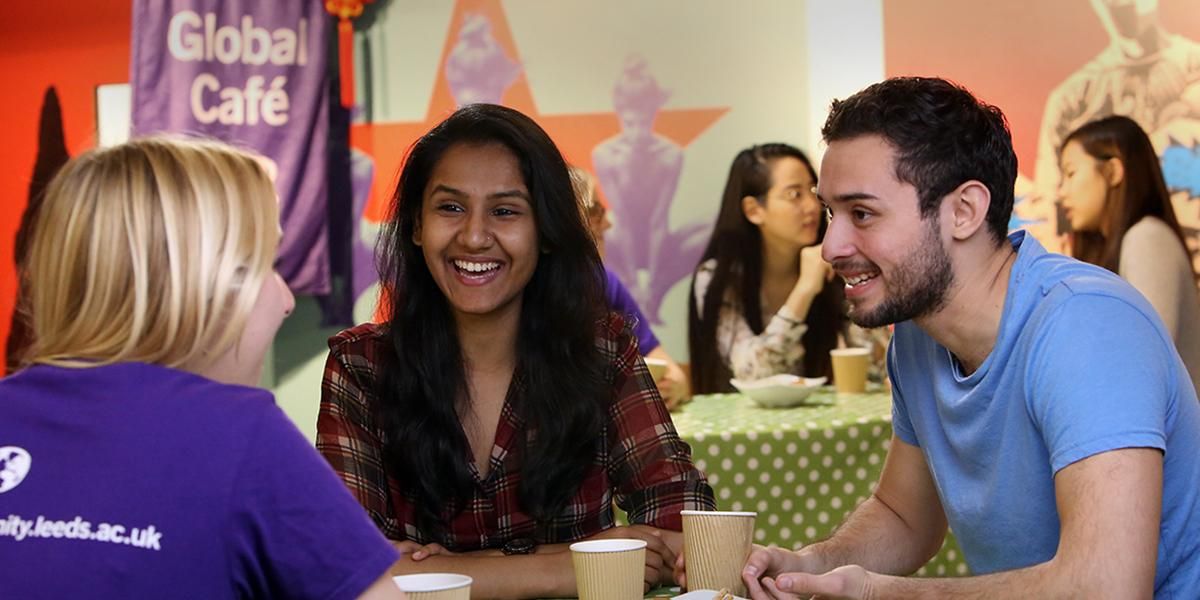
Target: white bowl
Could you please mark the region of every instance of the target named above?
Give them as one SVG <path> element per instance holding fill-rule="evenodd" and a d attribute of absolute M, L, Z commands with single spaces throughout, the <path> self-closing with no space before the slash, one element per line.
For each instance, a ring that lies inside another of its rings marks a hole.
<path fill-rule="evenodd" d="M 803 403 L 828 380 L 824 377 L 814 378 L 803 378 L 788 374 L 781 374 L 753 381 L 743 381 L 736 379 L 731 379 L 731 383 L 739 392 L 748 397 L 755 403 L 764 408 L 785 408 L 795 406 Z"/>
<path fill-rule="evenodd" d="M 672 600 L 711 600 L 715 598 L 719 598 L 719 591 L 715 590 L 701 589 L 703 590 L 695 590 L 673 597 Z M 732 597 L 736 600 L 745 600 L 744 598 L 736 595 Z"/>

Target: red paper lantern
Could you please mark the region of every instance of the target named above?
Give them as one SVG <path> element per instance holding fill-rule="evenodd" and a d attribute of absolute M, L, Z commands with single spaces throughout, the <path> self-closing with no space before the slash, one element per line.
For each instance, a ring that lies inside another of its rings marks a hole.
<path fill-rule="evenodd" d="M 353 107 L 355 91 L 353 51 L 353 27 L 351 21 L 361 15 L 366 4 L 375 0 L 325 0 L 325 7 L 326 11 L 339 19 L 338 26 L 338 42 L 340 85 L 340 101 L 343 107 L 349 109 Z"/>

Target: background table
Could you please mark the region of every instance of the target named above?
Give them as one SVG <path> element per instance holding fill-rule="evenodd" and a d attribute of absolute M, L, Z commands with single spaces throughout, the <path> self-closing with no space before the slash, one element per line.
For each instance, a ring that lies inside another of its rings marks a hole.
<path fill-rule="evenodd" d="M 698 396 L 671 416 L 683 440 L 691 445 L 696 466 L 706 474 L 716 496 L 719 510 L 758 511 L 755 542 L 793 548 L 826 538 L 853 508 L 866 499 L 875 488 L 892 435 L 890 395 L 875 388 L 874 393 L 838 396 L 827 387 L 812 396 L 805 405 L 787 409 L 764 409 L 738 394 Z M 968 575 L 968 569 L 951 535 L 940 551 L 918 574 L 926 576 Z"/>

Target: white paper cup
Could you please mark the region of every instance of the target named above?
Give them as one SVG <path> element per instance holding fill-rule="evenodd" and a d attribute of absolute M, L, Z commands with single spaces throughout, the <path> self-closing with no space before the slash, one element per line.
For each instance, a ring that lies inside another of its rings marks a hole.
<path fill-rule="evenodd" d="M 741 575 L 751 550 L 757 512 L 704 511 L 682 510 L 685 557 L 688 589 L 692 590 L 705 589 L 727 589 L 736 595 L 746 596 L 747 591 Z"/>
<path fill-rule="evenodd" d="M 424 573 L 398 576 L 393 577 L 394 583 L 407 595 L 410 600 L 469 600 L 472 578 L 466 575 L 447 573 Z"/>
<path fill-rule="evenodd" d="M 630 600 L 643 598 L 646 541 L 633 539 L 601 539 L 570 544 L 579 600 Z"/>

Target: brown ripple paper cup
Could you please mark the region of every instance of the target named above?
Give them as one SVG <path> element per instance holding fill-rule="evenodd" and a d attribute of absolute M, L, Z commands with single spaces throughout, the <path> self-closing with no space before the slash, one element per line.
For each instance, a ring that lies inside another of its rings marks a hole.
<path fill-rule="evenodd" d="M 864 393 L 866 388 L 867 374 L 869 362 L 869 350 L 865 348 L 844 348 L 830 350 L 835 389 L 838 394 L 849 394 Z"/>
<path fill-rule="evenodd" d="M 405 592 L 409 600 L 469 600 L 472 578 L 466 575 L 446 573 L 427 573 L 397 576 L 392 579 L 398 587 Z"/>
<path fill-rule="evenodd" d="M 570 544 L 579 600 L 631 600 L 643 598 L 646 541 L 631 539 L 602 539 Z"/>
<path fill-rule="evenodd" d="M 736 595 L 745 596 L 748 592 L 740 576 L 751 550 L 757 512 L 698 511 L 682 510 L 687 583 L 690 590 L 707 589 L 727 589 Z"/>

